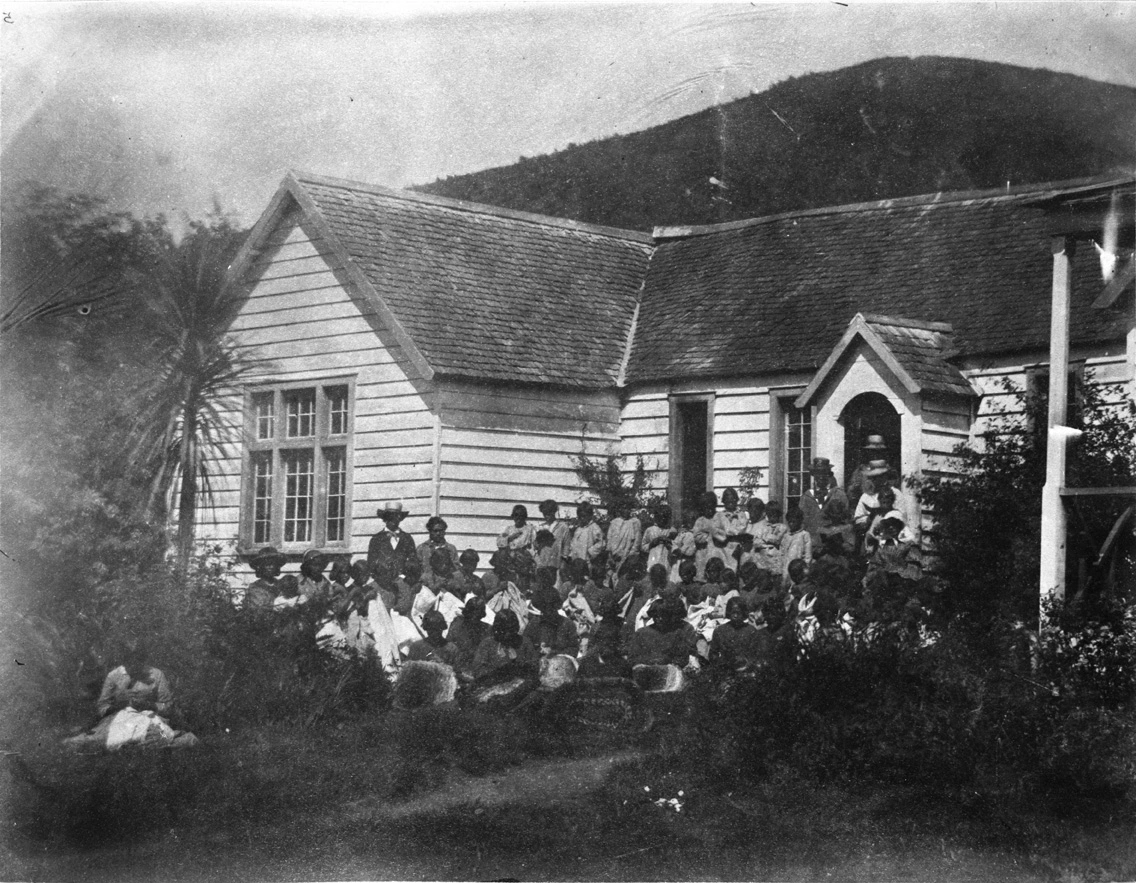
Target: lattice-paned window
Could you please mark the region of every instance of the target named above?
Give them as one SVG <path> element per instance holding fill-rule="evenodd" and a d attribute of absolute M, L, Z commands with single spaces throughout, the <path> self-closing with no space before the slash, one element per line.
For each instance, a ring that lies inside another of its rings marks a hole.
<path fill-rule="evenodd" d="M 286 408 L 286 437 L 291 438 L 302 438 L 314 435 L 315 431 L 315 420 L 316 390 L 299 390 L 286 393 L 284 397 Z"/>
<path fill-rule="evenodd" d="M 346 547 L 350 534 L 351 447 L 353 384 L 342 381 L 324 385 L 262 387 L 249 392 L 246 402 L 246 452 L 240 540 L 245 549 L 271 544 L 283 550 L 296 552 L 313 547 Z"/>
<path fill-rule="evenodd" d="M 326 536 L 328 541 L 341 541 L 345 539 L 347 490 L 346 483 L 347 476 L 346 451 L 341 448 L 329 448 L 324 450 L 327 491 Z"/>
<path fill-rule="evenodd" d="M 812 428 L 811 411 L 807 408 L 801 409 L 789 406 L 784 409 L 784 471 L 783 475 L 785 496 L 792 506 L 811 486 L 809 469 L 812 455 Z"/>
<path fill-rule="evenodd" d="M 268 544 L 270 539 L 273 481 L 273 457 L 271 452 L 257 452 L 250 457 L 250 468 L 252 484 L 252 539 L 255 544 Z"/>

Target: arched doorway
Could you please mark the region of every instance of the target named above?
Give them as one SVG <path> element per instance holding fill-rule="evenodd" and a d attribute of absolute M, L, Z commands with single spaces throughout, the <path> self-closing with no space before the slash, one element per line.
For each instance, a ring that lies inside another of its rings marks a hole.
<path fill-rule="evenodd" d="M 886 459 L 898 477 L 902 465 L 901 433 L 901 420 L 900 415 L 885 396 L 876 392 L 864 392 L 851 399 L 842 411 L 839 421 L 844 428 L 844 465 L 843 486 L 847 487 L 853 473 L 861 462 L 863 453 L 862 449 L 869 435 L 881 435 L 884 439 L 886 450 L 872 459 Z"/>

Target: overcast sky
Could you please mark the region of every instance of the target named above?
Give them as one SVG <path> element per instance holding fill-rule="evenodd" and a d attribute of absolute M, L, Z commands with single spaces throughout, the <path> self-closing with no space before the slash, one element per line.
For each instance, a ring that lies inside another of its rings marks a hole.
<path fill-rule="evenodd" d="M 288 168 L 400 186 L 504 164 L 604 136 L 639 130 L 808 72 L 830 70 L 882 56 L 945 54 L 1040 67 L 1136 86 L 1136 5 L 1077 2 L 872 4 L 850 3 L 611 4 L 523 3 L 431 4 L 221 2 L 5 2 L 0 30 L 2 73 L 0 170 L 7 185 L 24 177 L 104 195 L 116 206 L 142 213 L 203 214 L 215 198 L 247 224 L 253 223 Z"/>

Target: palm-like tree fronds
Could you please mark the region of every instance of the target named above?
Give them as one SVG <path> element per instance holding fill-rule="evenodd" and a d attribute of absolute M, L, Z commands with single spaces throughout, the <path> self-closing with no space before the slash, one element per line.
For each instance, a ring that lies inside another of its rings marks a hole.
<path fill-rule="evenodd" d="M 179 559 L 186 562 L 192 550 L 194 523 L 199 502 L 213 499 L 213 462 L 240 438 L 239 385 L 260 363 L 254 354 L 226 333 L 239 308 L 239 299 L 224 287 L 224 274 L 241 236 L 225 221 L 209 225 L 197 224 L 181 243 L 162 246 L 143 280 L 148 292 L 146 326 L 152 342 L 152 361 L 158 368 L 143 395 L 135 430 L 134 463 L 153 470 L 150 495 L 151 511 L 167 519 L 174 495 L 177 499 Z"/>

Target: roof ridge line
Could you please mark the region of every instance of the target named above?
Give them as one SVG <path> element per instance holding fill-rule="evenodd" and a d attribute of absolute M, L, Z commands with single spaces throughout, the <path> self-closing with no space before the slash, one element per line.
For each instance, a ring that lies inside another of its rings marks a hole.
<path fill-rule="evenodd" d="M 651 233 L 582 222 L 564 218 L 446 197 L 404 189 L 390 187 L 294 170 L 288 172 L 299 182 L 335 187 L 431 205 L 454 210 L 500 217 L 622 240 L 650 246 L 654 245 L 655 240 Z"/>
<path fill-rule="evenodd" d="M 859 313 L 866 322 L 873 324 L 913 328 L 944 333 L 953 333 L 953 327 L 951 323 L 928 320 L 909 319 L 905 317 L 887 314 L 867 313 Z"/>
<path fill-rule="evenodd" d="M 1033 201 L 1046 196 L 1056 196 L 1089 188 L 1126 184 L 1133 182 L 1133 175 L 1124 176 L 1108 175 L 1049 182 L 1018 185 L 1009 189 L 1001 188 L 955 191 L 944 191 L 880 200 L 794 210 L 715 224 L 660 226 L 653 228 L 652 234 L 655 240 L 686 238 L 730 231 L 789 219 L 885 210 L 918 206 L 961 205 L 983 202 L 1016 201 Z"/>

